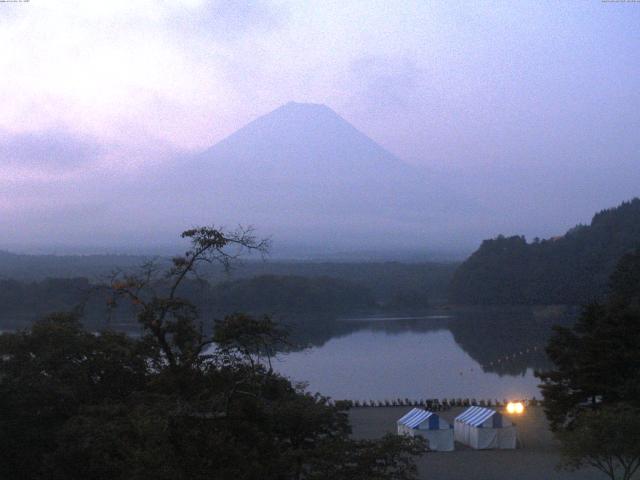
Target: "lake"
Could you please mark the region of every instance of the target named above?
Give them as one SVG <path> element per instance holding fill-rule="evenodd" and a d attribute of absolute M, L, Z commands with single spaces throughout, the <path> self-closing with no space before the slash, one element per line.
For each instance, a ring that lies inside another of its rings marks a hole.
<path fill-rule="evenodd" d="M 308 389 L 336 399 L 367 400 L 468 398 L 499 400 L 541 397 L 534 371 L 550 367 L 543 351 L 554 324 L 570 324 L 575 316 L 575 310 L 556 307 L 533 308 L 519 307 L 495 307 L 442 310 L 429 312 L 361 313 L 357 315 L 286 315 L 276 319 L 290 323 L 293 342 L 309 346 L 286 354 L 280 354 L 274 363 L 274 368 L 294 381 L 308 382 Z M 139 334 L 139 327 L 122 328 L 133 336 Z"/>
<path fill-rule="evenodd" d="M 540 398 L 539 381 L 534 375 L 535 369 L 543 369 L 549 366 L 544 354 L 544 347 L 554 324 L 567 324 L 569 316 L 565 310 L 520 308 L 516 309 L 495 308 L 417 315 L 361 316 L 336 320 L 333 328 L 307 339 L 310 348 L 279 356 L 273 368 L 295 381 L 308 381 L 308 390 L 339 399 L 364 400 L 447 398 L 505 399 Z"/>

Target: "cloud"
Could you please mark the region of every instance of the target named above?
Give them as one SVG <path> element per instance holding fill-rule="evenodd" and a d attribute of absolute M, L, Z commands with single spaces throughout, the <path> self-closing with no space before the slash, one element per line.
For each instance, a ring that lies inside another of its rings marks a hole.
<path fill-rule="evenodd" d="M 366 55 L 355 59 L 351 64 L 350 72 L 351 90 L 359 102 L 365 101 L 371 105 L 389 108 L 415 108 L 415 99 L 423 90 L 424 79 L 426 74 L 425 70 L 418 65 L 414 58 L 407 56 L 396 57 L 390 56 L 380 56 Z"/>
<path fill-rule="evenodd" d="M 243 95 L 229 78 L 240 65 L 256 61 L 252 46 L 261 36 L 283 24 L 286 18 L 286 9 L 266 2 L 246 2 L 182 0 L 165 1 L 153 0 L 97 2 L 58 0 L 54 2 L 31 2 L 5 20 L 0 31 L 0 43 L 15 46 L 0 52 L 0 91 L 0 129 L 25 132 L 60 128 L 112 142 L 138 141 L 141 137 L 158 138 L 181 147 L 201 147 L 211 142 L 206 137 L 213 124 L 222 125 L 232 114 L 233 106 Z"/>
<path fill-rule="evenodd" d="M 0 134 L 0 165 L 6 173 L 7 167 L 18 171 L 31 171 L 35 173 L 62 173 L 82 167 L 97 160 L 104 152 L 102 147 L 93 140 L 76 136 L 66 132 L 56 131 L 45 131 L 14 134 Z"/>
<path fill-rule="evenodd" d="M 640 116 L 637 83 L 639 64 L 633 41 L 640 9 L 607 8 L 588 2 L 550 8 L 545 2 L 530 2 L 518 8 L 503 2 L 382 2 L 327 0 L 322 2 L 202 0 L 33 0 L 23 4 L 0 4 L 0 44 L 12 47 L 0 50 L 0 210 L 15 212 L 12 222 L 4 218 L 3 232 L 14 231 L 18 239 L 23 209 L 42 210 L 44 219 L 55 217 L 46 210 L 55 202 L 65 208 L 93 201 L 109 203 L 136 190 L 175 151 L 205 149 L 254 118 L 291 100 L 328 104 L 371 137 L 404 160 L 438 171 L 448 183 L 457 181 L 501 212 L 522 198 L 508 231 L 557 227 L 562 222 L 574 222 L 576 213 L 566 209 L 567 198 L 590 214 L 598 206 L 612 205 L 637 191 Z M 139 220 L 124 222 L 114 213 L 109 229 L 115 234 L 125 226 L 139 227 Z M 56 210 L 63 234 L 68 219 Z M 133 179 L 125 191 L 122 186 L 126 178 Z M 29 228 L 36 232 L 39 224 L 35 219 Z M 496 230 L 487 223 L 488 235 Z"/>
<path fill-rule="evenodd" d="M 220 0 L 208 3 L 199 11 L 185 11 L 186 15 L 182 15 L 179 25 L 187 31 L 195 27 L 194 32 L 219 41 L 226 42 L 238 40 L 247 35 L 255 33 L 266 33 L 283 25 L 287 17 L 288 12 L 285 8 L 265 1 L 239 2 L 232 0 Z"/>

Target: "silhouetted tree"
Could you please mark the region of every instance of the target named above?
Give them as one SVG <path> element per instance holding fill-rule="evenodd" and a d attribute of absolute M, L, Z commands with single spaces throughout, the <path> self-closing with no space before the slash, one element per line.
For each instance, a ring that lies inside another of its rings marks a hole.
<path fill-rule="evenodd" d="M 244 250 L 265 251 L 266 244 L 245 231 L 229 234 L 213 228 L 198 228 L 182 234 L 193 243 L 185 255 L 174 259 L 167 273 L 148 263 L 140 272 L 112 276 L 112 302 L 125 299 L 133 304 L 144 333 L 138 340 L 110 332 L 92 333 L 84 331 L 76 316 L 59 315 L 35 324 L 31 330 L 0 335 L 0 477 L 22 479 L 53 478 L 63 480 L 143 480 L 257 479 L 300 480 L 325 478 L 328 471 L 334 479 L 358 478 L 404 480 L 415 478 L 414 456 L 424 453 L 424 441 L 395 437 L 374 441 L 352 441 L 344 404 L 334 404 L 327 398 L 305 392 L 269 368 L 269 360 L 278 344 L 286 341 L 283 331 L 268 318 L 257 319 L 240 313 L 220 321 L 213 337 L 204 333 L 197 308 L 179 294 L 187 278 L 196 276 L 199 263 L 217 262 L 228 268 L 229 262 Z"/>
<path fill-rule="evenodd" d="M 618 404 L 583 413 L 577 421 L 573 428 L 563 431 L 559 435 L 562 447 L 563 467 L 572 470 L 578 469 L 586 465 L 596 468 L 613 480 L 631 480 L 640 466 L 640 410 L 623 404 Z"/>
<path fill-rule="evenodd" d="M 30 330 L 0 335 L 0 445 L 0 478 L 37 479 L 44 469 L 47 457 L 56 450 L 56 435 L 85 406 L 107 403 L 118 404 L 145 387 L 150 374 L 150 362 L 160 354 L 151 345 L 128 338 L 122 334 L 106 332 L 98 336 L 84 331 L 77 317 L 60 313 L 35 324 Z"/>
<path fill-rule="evenodd" d="M 612 276 L 611 291 L 607 304 L 594 304 L 587 306 L 572 328 L 557 327 L 547 347 L 547 354 L 556 367 L 552 370 L 538 374 L 543 381 L 542 390 L 545 400 L 545 408 L 553 429 L 558 429 L 570 423 L 582 410 L 585 403 L 593 405 L 624 402 L 640 405 L 640 310 L 637 299 L 640 294 L 640 249 L 633 254 L 624 255 Z"/>
<path fill-rule="evenodd" d="M 572 328 L 557 328 L 547 348 L 547 353 L 555 366 L 553 370 L 537 374 L 544 381 L 541 387 L 544 398 L 544 408 L 552 429 L 561 441 L 567 465 L 576 468 L 586 463 L 600 469 L 613 479 L 630 479 L 640 463 L 640 438 L 637 432 L 640 427 L 640 304 L 640 250 L 622 257 L 611 278 L 611 292 L 605 305 L 595 304 L 588 306 Z"/>

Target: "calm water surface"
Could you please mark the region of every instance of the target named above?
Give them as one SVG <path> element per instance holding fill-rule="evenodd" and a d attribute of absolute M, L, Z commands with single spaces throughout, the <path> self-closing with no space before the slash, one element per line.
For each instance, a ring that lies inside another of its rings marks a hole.
<path fill-rule="evenodd" d="M 325 318 L 303 317 L 295 318 L 294 340 L 310 347 L 280 356 L 274 363 L 274 368 L 294 381 L 308 382 L 308 391 L 318 392 L 336 399 L 367 400 L 444 398 L 509 399 L 540 396 L 534 371 L 548 368 L 549 364 L 543 352 L 553 325 L 570 323 L 575 314 L 555 309 L 495 308 L 440 312 L 428 314 L 407 312 L 391 315 L 359 315 L 348 318 Z"/>
<path fill-rule="evenodd" d="M 538 382 L 533 370 L 548 367 L 543 351 L 552 324 L 561 323 L 555 318 L 538 318 L 529 311 L 519 312 L 493 312 L 448 315 L 375 317 L 362 317 L 350 320 L 337 332 L 308 349 L 281 356 L 274 366 L 280 372 L 295 381 L 308 381 L 308 390 L 321 393 L 336 399 L 379 400 L 399 398 L 449 398 L 506 399 L 540 397 Z"/>

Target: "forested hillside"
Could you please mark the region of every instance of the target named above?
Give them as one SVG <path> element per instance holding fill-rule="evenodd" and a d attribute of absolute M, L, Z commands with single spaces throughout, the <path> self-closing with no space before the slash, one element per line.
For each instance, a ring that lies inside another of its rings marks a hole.
<path fill-rule="evenodd" d="M 150 256 L 136 255 L 113 255 L 109 254 L 97 255 L 37 255 L 17 254 L 6 251 L 0 249 L 0 279 L 12 279 L 22 281 L 39 281 L 49 278 L 70 278 L 87 277 L 91 279 L 106 277 L 115 270 L 120 269 L 134 268 L 148 260 Z"/>
<path fill-rule="evenodd" d="M 422 262 L 332 262 L 267 260 L 263 261 L 249 259 L 234 266 L 230 272 L 211 266 L 202 268 L 203 277 L 211 284 L 264 276 L 292 276 L 310 278 L 329 277 L 346 281 L 369 289 L 375 297 L 376 301 L 385 305 L 398 304 L 405 306 L 423 306 L 426 296 L 431 301 L 442 303 L 446 298 L 448 285 L 458 263 Z M 116 270 L 131 271 L 154 258 L 153 256 L 131 255 L 18 255 L 0 250 L 0 280 L 11 279 L 26 283 L 39 282 L 52 278 L 58 279 L 86 277 L 93 284 L 102 282 Z M 161 266 L 170 264 L 170 257 L 155 257 L 155 261 Z"/>
<path fill-rule="evenodd" d="M 466 304 L 584 304 L 603 297 L 607 293 L 609 277 L 619 259 L 626 253 L 640 246 L 640 199 L 636 198 L 615 208 L 601 211 L 594 216 L 590 225 L 578 225 L 562 236 L 543 240 L 536 239 L 529 244 L 523 236 L 505 237 L 501 235 L 494 239 L 484 241 L 478 250 L 469 257 L 456 271 L 450 286 L 450 299 L 453 303 Z"/>
<path fill-rule="evenodd" d="M 277 276 L 269 275 L 212 284 L 204 280 L 190 280 L 182 283 L 179 294 L 197 306 L 206 318 L 213 319 L 238 311 L 260 314 L 329 313 L 347 312 L 375 307 L 376 301 L 369 289 L 344 280 L 327 277 L 317 277 Z M 107 309 L 108 290 L 105 284 L 91 284 L 87 278 L 48 279 L 38 282 L 21 282 L 13 280 L 0 280 L 0 330 L 21 327 L 52 312 L 67 311 L 82 307 L 85 323 L 95 328 L 103 327 L 108 317 L 122 324 L 135 322 L 128 308 L 120 308 L 112 312 Z M 158 291 L 164 291 L 167 285 L 159 284 L 152 288 Z M 427 297 L 423 294 L 423 300 L 426 306 Z"/>
<path fill-rule="evenodd" d="M 327 277 L 308 278 L 295 276 L 281 276 L 268 275 L 252 278 L 220 283 L 210 289 L 211 305 L 219 305 L 224 313 L 230 313 L 234 311 L 246 311 L 259 313 L 347 311 L 360 308 L 371 308 L 375 303 L 371 292 L 366 288 L 344 281 Z"/>

